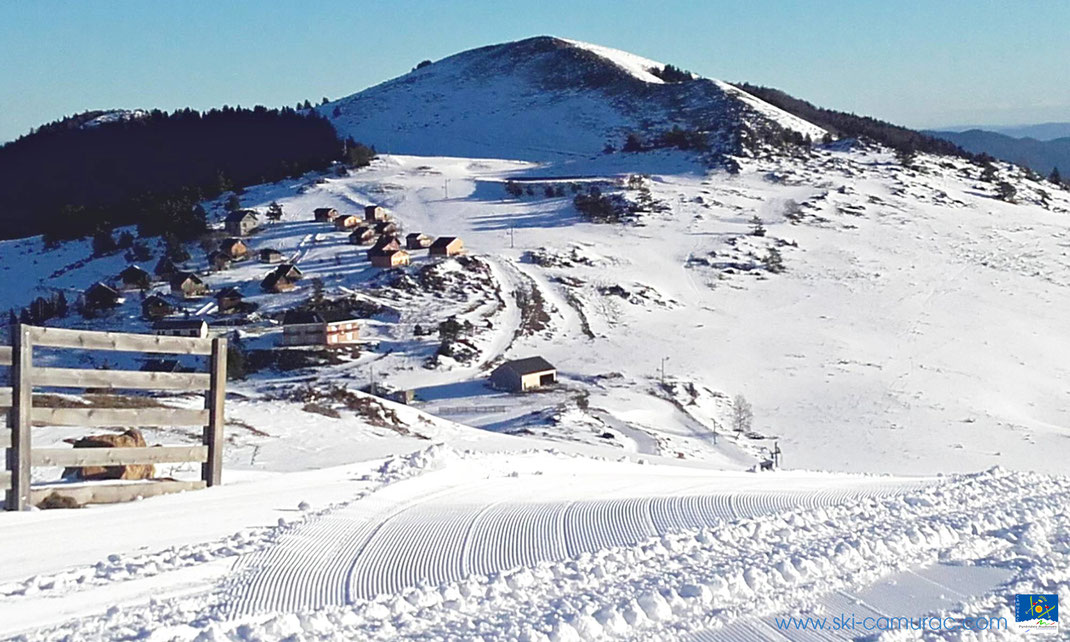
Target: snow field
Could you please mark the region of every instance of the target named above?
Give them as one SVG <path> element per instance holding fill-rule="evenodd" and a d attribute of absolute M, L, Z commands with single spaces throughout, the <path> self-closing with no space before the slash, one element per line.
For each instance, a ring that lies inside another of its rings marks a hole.
<path fill-rule="evenodd" d="M 306 640 L 482 639 L 489 640 L 682 640 L 768 639 L 773 614 L 835 614 L 841 612 L 897 614 L 909 606 L 930 613 L 1001 614 L 1008 591 L 1032 589 L 1055 593 L 1070 577 L 1070 518 L 1064 508 L 1070 496 L 1070 479 L 996 470 L 903 486 L 889 494 L 895 480 L 854 477 L 849 484 L 826 475 L 802 474 L 749 475 L 764 485 L 840 488 L 841 502 L 823 506 L 806 505 L 674 532 L 660 533 L 573 554 L 562 542 L 557 550 L 568 556 L 485 572 L 487 561 L 467 566 L 472 575 L 442 582 L 426 576 L 409 583 L 434 557 L 416 554 L 418 561 L 406 562 L 422 545 L 439 550 L 437 568 L 464 569 L 454 549 L 469 540 L 455 531 L 424 543 L 428 531 L 410 532 L 406 541 L 395 541 L 395 589 L 367 597 L 351 594 L 349 604 L 241 615 L 233 611 L 234 586 L 213 594 L 124 609 L 38 634 L 34 639 L 60 639 L 74 631 L 107 639 L 148 636 L 150 631 L 167 631 L 166 640 L 266 640 L 293 636 Z M 425 516 L 441 515 L 428 529 L 451 523 L 448 496 L 426 496 L 432 507 L 411 506 Z M 388 487 L 368 498 L 393 491 L 419 497 L 418 479 Z M 473 496 L 478 485 L 471 480 L 451 486 Z M 542 523 L 546 521 L 540 502 L 526 502 Z M 515 530 L 497 531 L 500 539 L 519 537 Z M 339 553 L 352 539 L 334 537 Z M 488 516 L 507 505 L 502 502 L 479 514 Z M 303 543 L 322 548 L 322 537 Z M 475 529 L 493 527 L 491 516 Z M 292 585 L 273 583 L 284 591 L 293 591 Z M 488 485 L 499 497 L 501 484 Z"/>

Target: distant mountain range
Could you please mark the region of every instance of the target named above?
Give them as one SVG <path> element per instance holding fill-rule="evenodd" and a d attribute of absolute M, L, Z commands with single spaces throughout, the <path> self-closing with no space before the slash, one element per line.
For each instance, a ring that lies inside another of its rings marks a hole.
<path fill-rule="evenodd" d="M 972 153 L 986 153 L 997 158 L 1028 167 L 1039 173 L 1048 175 L 1056 166 L 1064 176 L 1070 173 L 1070 124 L 1051 123 L 1043 125 L 1021 127 L 1017 130 L 1035 130 L 1040 135 L 1044 132 L 1051 133 L 1060 131 L 1060 127 L 1069 130 L 1065 136 L 1047 140 L 1030 137 L 1015 137 L 1005 133 L 976 129 L 958 132 L 944 131 L 930 131 L 925 133 L 947 140 Z"/>
<path fill-rule="evenodd" d="M 1041 141 L 1048 141 L 1060 138 L 1070 137 L 1070 122 L 1051 122 L 1027 125 L 1001 126 L 972 125 L 968 126 L 940 127 L 939 132 L 963 132 L 973 130 L 980 130 L 998 133 L 1015 138 L 1031 138 Z"/>

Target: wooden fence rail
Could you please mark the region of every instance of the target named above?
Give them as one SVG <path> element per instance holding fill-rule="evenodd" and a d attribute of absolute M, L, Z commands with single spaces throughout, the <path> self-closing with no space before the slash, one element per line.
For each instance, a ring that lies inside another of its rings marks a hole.
<path fill-rule="evenodd" d="M 0 468 L 0 490 L 6 489 L 6 510 L 22 510 L 56 492 L 79 503 L 113 502 L 216 485 L 221 482 L 226 362 L 226 340 L 61 329 L 19 325 L 14 328 L 12 346 L 0 346 L 0 367 L 10 367 L 10 387 L 0 388 L 0 429 L 0 450 L 6 452 L 6 470 Z M 119 448 L 32 448 L 32 427 L 42 425 L 92 427 L 157 427 L 202 426 L 202 445 Z M 34 348 L 119 351 L 207 356 L 207 372 L 175 373 L 34 366 Z M 196 481 L 155 480 L 145 483 L 109 484 L 105 482 L 88 482 L 80 486 L 58 485 L 31 488 L 30 473 L 33 466 L 78 467 L 135 465 L 183 462 L 201 463 L 201 479 Z M 76 407 L 44 407 L 35 403 L 34 387 L 109 390 L 150 390 L 204 393 L 204 409 L 157 407 L 117 408 L 96 406 Z"/>

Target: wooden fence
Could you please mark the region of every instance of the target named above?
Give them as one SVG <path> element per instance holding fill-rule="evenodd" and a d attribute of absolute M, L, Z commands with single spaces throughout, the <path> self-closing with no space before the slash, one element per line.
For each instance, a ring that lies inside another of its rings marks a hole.
<path fill-rule="evenodd" d="M 11 387 L 0 388 L 0 412 L 7 411 L 6 429 L 0 423 L 0 450 L 6 449 L 7 470 L 0 469 L 0 489 L 6 489 L 6 510 L 23 510 L 55 492 L 81 503 L 107 503 L 215 485 L 221 482 L 226 362 L 226 339 L 208 339 L 75 330 L 17 325 L 13 329 L 12 347 L 0 346 L 0 366 L 9 366 Z M 203 426 L 202 443 L 198 446 L 163 446 L 140 448 L 33 448 L 31 427 L 37 425 L 92 427 L 158 427 Z M 184 373 L 46 367 L 34 365 L 33 354 L 36 347 L 79 350 L 97 350 L 208 356 L 208 371 Z M 163 408 L 43 407 L 35 404 L 34 387 L 87 389 L 189 391 L 205 393 L 204 409 Z M 201 462 L 201 479 L 196 481 L 157 480 L 139 483 L 88 482 L 84 484 L 31 487 L 31 467 L 50 466 L 78 467 L 168 463 Z"/>

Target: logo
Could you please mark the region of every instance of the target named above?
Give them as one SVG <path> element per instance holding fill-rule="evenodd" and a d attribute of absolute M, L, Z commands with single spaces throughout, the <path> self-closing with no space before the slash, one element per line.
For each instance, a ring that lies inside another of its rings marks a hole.
<path fill-rule="evenodd" d="M 1016 594 L 1015 607 L 1015 618 L 1019 629 L 1025 629 L 1049 631 L 1057 631 L 1059 627 L 1058 596 L 1054 594 Z"/>

